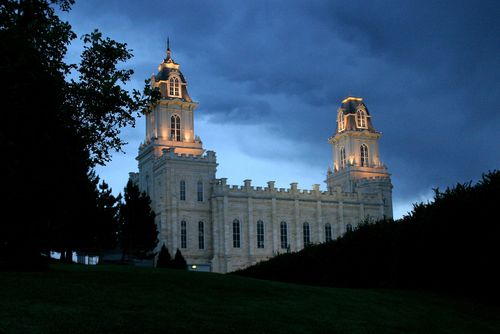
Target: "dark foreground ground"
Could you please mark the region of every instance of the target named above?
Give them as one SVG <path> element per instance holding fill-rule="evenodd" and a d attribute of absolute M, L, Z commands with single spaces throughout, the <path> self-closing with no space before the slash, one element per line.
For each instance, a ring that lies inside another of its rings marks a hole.
<path fill-rule="evenodd" d="M 356 290 L 312 287 L 258 280 L 241 277 L 160 269 L 119 266 L 103 266 L 89 267 L 77 265 L 52 265 L 52 271 L 45 273 L 0 273 L 0 333 L 199 333 L 438 333 L 500 333 L 500 308 L 480 304 L 455 297 L 442 296 L 425 293 L 381 290 Z"/>

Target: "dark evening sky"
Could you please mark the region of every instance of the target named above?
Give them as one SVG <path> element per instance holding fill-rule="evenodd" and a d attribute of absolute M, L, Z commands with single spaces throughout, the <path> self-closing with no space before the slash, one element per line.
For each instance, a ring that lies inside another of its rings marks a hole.
<path fill-rule="evenodd" d="M 195 121 L 195 131 L 203 141 L 205 149 L 216 150 L 218 159 L 218 177 L 227 177 L 230 184 L 241 184 L 247 177 L 260 186 L 273 179 L 279 187 L 289 187 L 290 182 L 299 181 L 299 188 L 310 189 L 313 183 L 324 183 L 327 167 L 332 164 L 331 149 L 326 139 L 334 133 L 336 113 L 342 99 L 349 95 L 363 97 L 377 130 L 382 132 L 381 158 L 392 174 L 395 218 L 411 210 L 411 203 L 431 199 L 433 188 L 478 179 L 484 171 L 500 168 L 500 109 L 497 104 L 500 94 L 500 1 L 149 1 L 77 1 L 71 12 L 61 16 L 71 23 L 78 36 L 98 28 L 113 39 L 128 43 L 135 56 L 127 65 L 135 70 L 134 80 L 130 86 L 137 87 L 154 72 L 164 56 L 166 38 L 170 36 L 172 55 L 186 77 L 190 96 L 199 103 Z M 123 136 L 130 143 L 125 147 L 126 155 L 117 153 L 111 163 L 97 171 L 118 193 L 125 185 L 129 171 L 137 171 L 136 153 L 145 133 L 143 119 L 139 119 L 136 127 L 124 131 Z M 77 39 L 68 52 L 68 61 L 77 61 L 82 43 Z"/>

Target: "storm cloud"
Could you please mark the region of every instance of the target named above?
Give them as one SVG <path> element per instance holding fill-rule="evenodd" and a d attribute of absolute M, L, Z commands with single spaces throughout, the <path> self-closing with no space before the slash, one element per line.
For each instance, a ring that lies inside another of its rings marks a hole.
<path fill-rule="evenodd" d="M 132 86 L 138 86 L 154 72 L 164 55 L 166 38 L 170 37 L 173 55 L 188 81 L 190 94 L 198 103 L 196 131 L 204 140 L 205 148 L 219 152 L 219 175 L 239 184 L 244 176 L 255 180 L 274 179 L 283 186 L 292 181 L 320 183 L 331 161 L 331 151 L 326 140 L 334 132 L 336 109 L 347 95 L 362 96 L 371 113 L 376 129 L 382 132 L 381 157 L 392 174 L 397 217 L 405 213 L 414 201 L 427 200 L 432 188 L 478 179 L 482 173 L 500 167 L 500 111 L 498 107 L 500 67 L 500 3 L 496 1 L 344 1 L 85 1 L 77 1 L 70 14 L 64 15 L 79 35 L 98 28 L 114 39 L 128 43 L 136 56 L 128 65 L 136 71 Z M 110 165 L 99 170 L 102 176 L 120 189 L 126 182 L 126 169 L 134 170 L 137 147 L 144 132 L 141 121 L 136 128 L 125 130 L 124 135 L 129 142 L 126 156 L 117 154 Z M 253 161 L 253 167 L 262 162 L 262 169 L 248 168 L 240 163 L 245 156 Z M 278 172 L 282 166 L 290 166 L 296 176 Z M 78 53 L 80 44 L 76 41 L 69 54 L 70 59 Z"/>

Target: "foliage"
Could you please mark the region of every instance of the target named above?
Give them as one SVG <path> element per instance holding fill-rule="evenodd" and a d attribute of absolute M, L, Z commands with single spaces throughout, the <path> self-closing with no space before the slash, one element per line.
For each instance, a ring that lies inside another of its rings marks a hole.
<path fill-rule="evenodd" d="M 160 251 L 158 255 L 158 258 L 156 263 L 156 267 L 159 268 L 167 268 L 171 267 L 171 263 L 172 259 L 168 250 L 165 245 L 166 244 L 163 244 Z"/>
<path fill-rule="evenodd" d="M 124 203 L 120 205 L 120 221 L 119 238 L 123 256 L 136 256 L 139 258 L 145 258 L 152 255 L 152 251 L 156 246 L 158 241 L 157 238 L 158 233 L 155 221 L 155 214 L 151 209 L 151 201 L 148 195 L 144 192 L 141 193 L 137 185 L 129 180 L 124 190 Z"/>
<path fill-rule="evenodd" d="M 68 22 L 64 22 L 58 17 L 54 8 L 58 6 L 61 11 L 69 11 L 74 0 L 3 0 L 0 9 L 0 95 L 4 119 L 0 126 L 0 146 L 5 156 L 9 157 L 8 162 L 1 165 L 0 173 L 4 176 L 7 199 L 3 204 L 5 217 L 0 224 L 0 267 L 19 266 L 18 258 L 31 258 L 24 263 L 43 263 L 42 252 L 47 253 L 52 248 L 71 255 L 72 250 L 90 247 L 88 225 L 96 216 L 97 193 L 92 171 L 93 166 L 109 161 L 111 149 L 120 150 L 123 143 L 118 136 L 122 127 L 126 125 L 133 125 L 134 117 L 158 99 L 158 92 L 147 86 L 142 94 L 136 91 L 129 93 L 122 86 L 131 78 L 132 70 L 118 69 L 118 64 L 127 60 L 132 56 L 125 44 L 116 42 L 104 37 L 97 30 L 83 37 L 84 49 L 79 66 L 65 62 L 67 47 L 76 36 Z M 77 72 L 78 80 L 67 80 L 73 71 Z"/>
<path fill-rule="evenodd" d="M 436 188 L 434 202 L 416 204 L 409 215 L 398 221 L 384 220 L 369 224 L 362 224 L 355 230 L 331 242 L 307 248 L 297 253 L 282 255 L 235 273 L 240 275 L 298 283 L 343 287 L 427 289 L 452 293 L 465 293 L 493 300 L 500 295 L 497 284 L 500 279 L 497 264 L 500 253 L 500 229 L 496 212 L 497 203 L 500 196 L 500 171 L 495 171 L 487 174 L 474 186 L 469 183 L 459 184 L 442 192 Z"/>
<path fill-rule="evenodd" d="M 172 268 L 177 269 L 187 270 L 187 263 L 180 250 L 178 248 L 177 250 L 172 264 Z"/>

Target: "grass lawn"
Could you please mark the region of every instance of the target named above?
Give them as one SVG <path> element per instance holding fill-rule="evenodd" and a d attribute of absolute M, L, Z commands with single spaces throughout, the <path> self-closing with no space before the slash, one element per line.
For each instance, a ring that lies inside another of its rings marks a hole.
<path fill-rule="evenodd" d="M 182 333 L 410 333 L 500 333 L 500 308 L 477 304 L 457 298 L 414 292 L 375 290 L 357 290 L 311 287 L 216 274 L 121 266 L 98 266 L 62 265 L 52 265 L 52 271 L 44 273 L 0 273 L 0 333 Z"/>

